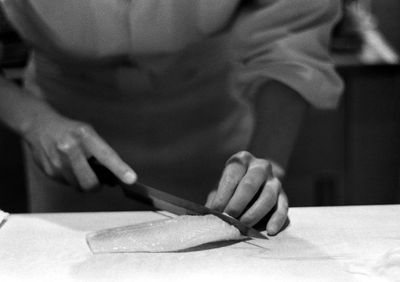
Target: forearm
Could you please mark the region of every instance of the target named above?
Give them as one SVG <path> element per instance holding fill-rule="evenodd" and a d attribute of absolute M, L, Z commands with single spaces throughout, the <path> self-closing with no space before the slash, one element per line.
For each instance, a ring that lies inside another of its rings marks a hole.
<path fill-rule="evenodd" d="M 21 136 L 25 135 L 32 126 L 33 123 L 38 122 L 39 119 L 46 115 L 56 114 L 46 102 L 38 98 L 10 81 L 0 76 L 0 121 Z"/>
<path fill-rule="evenodd" d="M 275 81 L 271 81 L 262 86 L 256 94 L 254 98 L 255 124 L 252 138 L 248 150 L 253 154 L 273 161 L 286 170 L 287 165 L 304 118 L 306 114 L 308 106 L 307 102 L 295 91 L 283 84 Z"/>

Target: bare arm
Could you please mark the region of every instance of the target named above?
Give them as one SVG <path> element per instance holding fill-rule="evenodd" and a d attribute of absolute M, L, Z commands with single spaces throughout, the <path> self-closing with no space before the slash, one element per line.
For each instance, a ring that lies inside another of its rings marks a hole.
<path fill-rule="evenodd" d="M 258 157 L 268 159 L 280 166 L 284 170 L 286 170 L 290 156 L 296 141 L 299 132 L 301 128 L 302 122 L 307 111 L 308 105 L 306 101 L 296 92 L 287 86 L 274 80 L 262 86 L 254 98 L 255 122 L 254 132 L 248 150 L 250 152 Z M 280 176 L 281 173 L 277 167 L 274 172 Z"/>
<path fill-rule="evenodd" d="M 335 106 L 342 88 L 342 83 L 332 67 L 329 51 L 330 33 L 340 14 L 340 1 L 328 0 L 280 1 L 275 2 L 259 0 L 255 14 L 251 11 L 240 16 L 234 30 L 238 37 L 239 53 L 238 57 L 239 69 L 237 77 L 240 86 L 258 86 L 254 99 L 255 127 L 251 142 L 246 152 L 239 152 L 228 160 L 216 193 L 208 198 L 207 204 L 216 209 L 222 210 L 248 224 L 253 225 L 265 216 L 269 211 L 273 211 L 267 225 L 268 234 L 276 234 L 283 225 L 287 217 L 288 207 L 288 200 L 281 186 L 279 178 L 283 176 L 307 109 L 307 104 L 303 98 L 316 107 L 326 108 Z"/>
<path fill-rule="evenodd" d="M 268 234 L 273 235 L 277 234 L 285 224 L 288 212 L 288 200 L 279 180 L 283 175 L 308 106 L 306 102 L 292 89 L 278 82 L 272 81 L 260 87 L 254 98 L 255 124 L 254 132 L 248 150 L 234 155 L 227 163 L 220 181 L 217 192 L 209 198 L 207 205 L 215 209 L 225 212 L 249 225 L 254 225 L 269 212 L 274 209 L 266 227 Z"/>
<path fill-rule="evenodd" d="M 32 126 L 36 122 L 42 117 L 57 114 L 42 100 L 37 98 L 10 81 L 0 76 L 0 121 L 10 128 L 18 134 L 23 137 Z"/>
<path fill-rule="evenodd" d="M 114 150 L 99 136 L 91 126 L 82 122 L 69 119 L 59 114 L 54 110 L 43 100 L 34 96 L 26 90 L 21 88 L 4 78 L 0 77 L 0 121 L 20 135 L 24 141 L 28 144 L 39 167 L 50 177 L 73 186 L 79 187 L 85 190 L 90 190 L 99 186 L 98 179 L 86 160 L 92 156 L 114 173 L 118 178 L 127 183 L 135 182 L 136 177 L 135 173 L 127 164 L 123 162 Z"/>

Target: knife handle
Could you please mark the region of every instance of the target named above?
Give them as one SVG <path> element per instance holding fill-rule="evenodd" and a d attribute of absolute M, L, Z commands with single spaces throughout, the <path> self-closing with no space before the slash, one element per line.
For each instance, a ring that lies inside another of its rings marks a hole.
<path fill-rule="evenodd" d="M 106 185 L 111 186 L 115 186 L 119 183 L 119 179 L 107 168 L 100 163 L 95 157 L 91 157 L 87 160 L 91 168 L 96 175 L 100 183 Z"/>

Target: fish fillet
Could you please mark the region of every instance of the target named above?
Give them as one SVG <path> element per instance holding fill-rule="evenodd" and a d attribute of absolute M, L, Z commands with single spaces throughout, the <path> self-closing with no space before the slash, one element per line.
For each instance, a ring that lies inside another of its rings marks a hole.
<path fill-rule="evenodd" d="M 135 225 L 125 226 L 101 230 L 87 234 L 87 242 L 90 248 L 93 253 L 132 252 L 168 252 L 184 250 L 204 244 L 213 242 L 231 240 L 239 240 L 245 238 L 240 233 L 238 229 L 213 215 L 197 216 L 189 216 L 185 215 L 174 218 L 149 222 Z"/>

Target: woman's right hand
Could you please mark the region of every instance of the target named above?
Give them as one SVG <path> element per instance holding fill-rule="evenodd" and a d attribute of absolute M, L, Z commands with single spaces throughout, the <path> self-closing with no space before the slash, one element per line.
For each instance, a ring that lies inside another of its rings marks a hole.
<path fill-rule="evenodd" d="M 91 157 L 97 158 L 98 162 L 107 168 L 118 178 L 124 183 L 131 184 L 135 182 L 137 178 L 136 174 L 100 136 L 96 132 L 90 125 L 77 121 L 66 118 L 55 113 L 47 113 L 42 115 L 34 121 L 24 135 L 25 140 L 28 144 L 32 151 L 34 159 L 39 166 L 49 177 L 68 184 L 72 186 L 78 187 L 85 191 L 93 190 L 99 186 L 99 181 L 96 175 L 88 163 L 88 159 Z"/>

